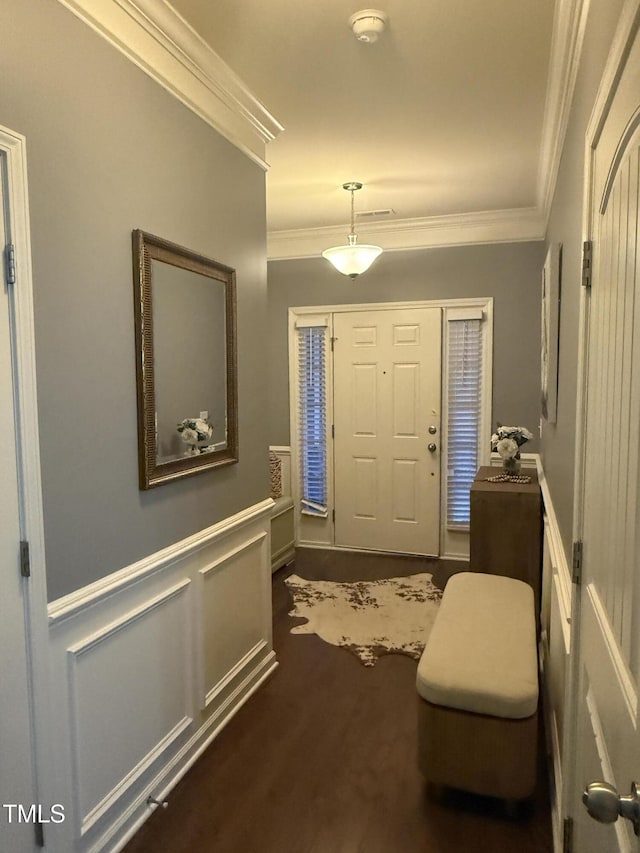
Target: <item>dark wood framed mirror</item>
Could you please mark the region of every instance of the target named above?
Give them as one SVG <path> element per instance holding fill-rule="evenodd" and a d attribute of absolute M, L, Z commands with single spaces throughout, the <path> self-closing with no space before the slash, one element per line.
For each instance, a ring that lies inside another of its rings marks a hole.
<path fill-rule="evenodd" d="M 139 471 L 140 488 L 146 490 L 176 479 L 238 462 L 237 421 L 236 315 L 235 270 L 218 262 L 140 230 L 132 232 L 135 314 Z"/>

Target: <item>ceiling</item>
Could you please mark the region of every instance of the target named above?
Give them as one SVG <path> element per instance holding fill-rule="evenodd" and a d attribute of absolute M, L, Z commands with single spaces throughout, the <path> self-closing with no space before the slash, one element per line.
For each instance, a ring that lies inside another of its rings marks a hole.
<path fill-rule="evenodd" d="M 365 7 L 353 0 L 268 0 L 171 0 L 171 4 L 243 81 L 285 129 L 268 147 L 267 216 L 269 232 L 321 232 L 349 222 L 349 195 L 341 188 L 344 181 L 360 180 L 365 186 L 356 196 L 357 212 L 392 210 L 392 214 L 358 217 L 357 232 L 364 241 L 371 223 L 417 221 L 427 218 L 530 210 L 539 205 L 541 155 L 555 0 L 380 0 L 380 7 L 388 16 L 388 26 L 376 44 L 358 43 L 347 22 L 351 14 Z"/>

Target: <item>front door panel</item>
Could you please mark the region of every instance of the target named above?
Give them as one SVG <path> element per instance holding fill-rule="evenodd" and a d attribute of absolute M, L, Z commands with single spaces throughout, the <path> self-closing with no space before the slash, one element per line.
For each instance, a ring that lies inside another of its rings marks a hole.
<path fill-rule="evenodd" d="M 405 553 L 438 555 L 439 550 L 441 357 L 441 308 L 419 308 L 337 313 L 334 318 L 334 384 L 336 545 Z M 435 437 L 427 431 L 433 424 L 438 429 Z M 436 443 L 436 451 L 427 450 L 430 443 Z"/>

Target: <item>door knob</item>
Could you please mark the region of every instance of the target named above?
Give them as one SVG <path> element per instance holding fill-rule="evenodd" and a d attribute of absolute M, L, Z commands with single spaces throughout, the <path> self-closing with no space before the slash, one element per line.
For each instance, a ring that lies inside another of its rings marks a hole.
<path fill-rule="evenodd" d="M 428 428 L 428 432 L 431 434 L 436 434 L 437 432 L 437 427 L 434 425 L 430 425 Z"/>
<path fill-rule="evenodd" d="M 429 452 L 433 453 L 437 450 L 437 446 L 435 443 L 431 442 L 430 442 L 427 447 L 429 451 Z"/>
<path fill-rule="evenodd" d="M 631 792 L 629 796 L 620 796 L 613 786 L 605 782 L 592 782 L 587 787 L 583 794 L 582 800 L 590 816 L 601 823 L 613 823 L 621 816 L 632 822 L 636 836 L 640 835 L 640 798 L 635 781 L 631 786 Z"/>

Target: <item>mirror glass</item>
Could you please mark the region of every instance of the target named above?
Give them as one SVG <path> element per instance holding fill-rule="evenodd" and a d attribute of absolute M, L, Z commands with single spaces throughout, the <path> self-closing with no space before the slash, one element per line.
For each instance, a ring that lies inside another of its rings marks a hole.
<path fill-rule="evenodd" d="M 184 476 L 237 461 L 235 338 L 235 277 L 232 269 L 181 247 L 140 231 L 134 231 L 134 275 L 136 295 L 136 312 L 140 485 L 144 489 Z"/>

